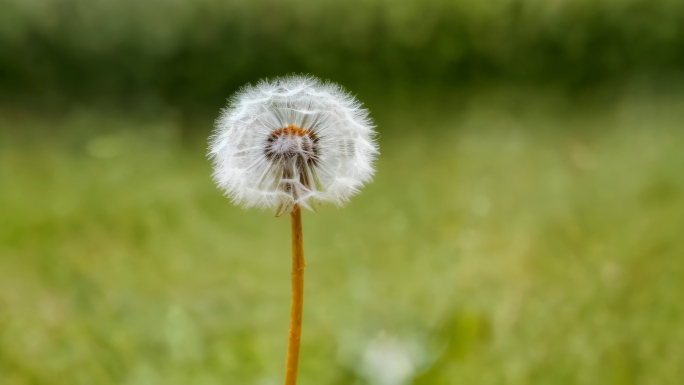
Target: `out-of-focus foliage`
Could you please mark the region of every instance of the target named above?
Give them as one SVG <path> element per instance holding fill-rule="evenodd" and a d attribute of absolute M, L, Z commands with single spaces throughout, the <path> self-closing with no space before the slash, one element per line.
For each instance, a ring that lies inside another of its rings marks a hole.
<path fill-rule="evenodd" d="M 2 0 L 0 16 L 0 92 L 2 97 L 49 95 L 59 98 L 97 94 L 125 98 L 134 90 L 167 100 L 197 101 L 223 99 L 238 86 L 258 78 L 292 72 L 305 72 L 339 81 L 350 87 L 376 88 L 386 84 L 446 86 L 478 79 L 505 79 L 537 82 L 560 81 L 575 85 L 589 84 L 639 72 L 668 71 L 684 67 L 684 2 L 677 0 L 414 0 L 280 1 L 258 0 L 243 1 L 81 0 Z"/>
<path fill-rule="evenodd" d="M 684 66 L 684 0 L 290 0 L 0 0 L 0 385 L 152 385 L 279 384 L 282 378 L 289 298 L 289 224 L 286 219 L 233 207 L 212 182 L 204 148 L 218 110 L 239 86 L 269 76 L 301 71 L 342 83 L 367 105 L 378 126 L 380 151 L 376 179 L 343 210 L 323 206 L 320 215 L 304 214 L 307 271 L 300 385 L 408 385 L 497 384 L 680 385 L 684 376 L 684 262 L 684 130 L 684 95 L 678 73 Z"/>
<path fill-rule="evenodd" d="M 684 98 L 631 96 L 598 109 L 560 103 L 555 95 L 497 91 L 472 93 L 462 112 L 445 112 L 432 98 L 406 105 L 375 109 L 382 151 L 375 180 L 343 210 L 323 205 L 319 214 L 303 214 L 307 263 L 300 385 L 409 385 L 497 384 L 680 385 L 684 374 L 684 262 L 684 172 L 683 132 Z M 289 220 L 256 210 L 245 211 L 230 204 L 210 180 L 210 165 L 204 157 L 205 141 L 186 143 L 178 135 L 180 123 L 171 115 L 147 120 L 77 108 L 60 119 L 0 113 L 0 384 L 5 385 L 157 385 L 280 384 L 284 368 L 290 283 Z"/>

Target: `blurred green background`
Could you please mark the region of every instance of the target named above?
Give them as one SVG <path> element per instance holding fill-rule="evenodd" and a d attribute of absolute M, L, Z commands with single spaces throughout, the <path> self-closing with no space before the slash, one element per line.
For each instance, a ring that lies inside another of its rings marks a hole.
<path fill-rule="evenodd" d="M 301 385 L 582 384 L 682 384 L 684 371 L 684 2 L 677 0 L 454 0 L 368 1 L 0 0 L 0 385 L 183 384 L 278 384 L 282 381 L 289 309 L 290 254 L 288 217 L 234 207 L 211 182 L 205 146 L 214 120 L 230 95 L 245 83 L 288 73 L 307 73 L 341 83 L 369 107 L 378 127 L 380 150 L 376 178 L 346 208 L 322 207 L 320 214 L 304 213 L 304 235 L 307 264 L 300 376 Z"/>

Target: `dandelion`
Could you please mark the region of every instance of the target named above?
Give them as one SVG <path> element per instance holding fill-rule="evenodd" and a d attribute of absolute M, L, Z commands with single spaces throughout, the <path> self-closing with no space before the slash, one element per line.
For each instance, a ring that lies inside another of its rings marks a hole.
<path fill-rule="evenodd" d="M 412 345 L 383 333 L 368 344 L 364 352 L 362 362 L 360 366 L 361 373 L 370 383 L 380 385 L 404 385 L 410 382 L 414 375 L 418 367 L 419 353 L 417 346 Z"/>
<path fill-rule="evenodd" d="M 374 172 L 373 161 L 378 152 L 371 119 L 358 101 L 335 84 L 304 76 L 290 76 L 268 81 L 261 81 L 255 86 L 246 86 L 231 99 L 229 106 L 216 121 L 216 128 L 210 140 L 209 155 L 213 161 L 215 182 L 235 203 L 248 207 L 257 207 L 274 209 L 277 217 L 289 211 L 291 218 L 292 244 L 292 296 L 285 385 L 296 384 L 302 312 L 304 259 L 300 207 L 315 211 L 318 205 L 326 201 L 342 207 L 366 183 L 370 181 Z"/>

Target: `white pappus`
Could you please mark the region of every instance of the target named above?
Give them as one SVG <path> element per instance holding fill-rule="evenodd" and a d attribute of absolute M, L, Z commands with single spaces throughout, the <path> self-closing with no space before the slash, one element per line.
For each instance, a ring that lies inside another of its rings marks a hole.
<path fill-rule="evenodd" d="M 210 139 L 209 156 L 213 161 L 215 182 L 235 203 L 248 207 L 259 207 L 276 209 L 276 217 L 290 211 L 297 205 L 312 210 L 324 201 L 341 206 L 367 182 L 371 180 L 374 171 L 373 162 L 378 152 L 373 124 L 366 109 L 353 97 L 336 84 L 305 76 L 289 76 L 259 82 L 256 86 L 248 85 L 235 94 L 216 122 L 214 132 Z"/>

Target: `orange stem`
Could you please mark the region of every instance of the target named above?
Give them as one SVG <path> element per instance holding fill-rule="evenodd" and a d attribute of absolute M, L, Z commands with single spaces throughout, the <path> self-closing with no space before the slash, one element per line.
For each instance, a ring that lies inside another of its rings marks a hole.
<path fill-rule="evenodd" d="M 295 205 L 291 214 L 292 248 L 292 265 L 291 282 L 292 286 L 289 334 L 286 360 L 285 385 L 296 385 L 300 345 L 303 302 L 303 286 L 304 270 L 303 237 L 301 219 L 301 212 L 299 206 Z"/>

